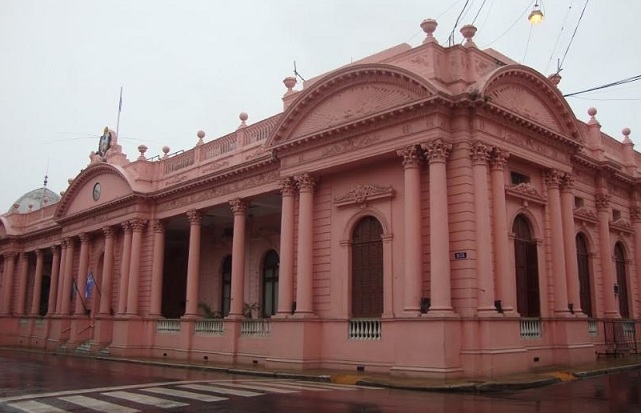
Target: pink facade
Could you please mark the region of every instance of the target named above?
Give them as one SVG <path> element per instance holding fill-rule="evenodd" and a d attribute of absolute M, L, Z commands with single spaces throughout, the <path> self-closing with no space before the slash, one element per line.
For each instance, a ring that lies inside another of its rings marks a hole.
<path fill-rule="evenodd" d="M 637 189 L 641 154 L 634 151 L 626 128 L 620 141 L 602 133 L 593 108 L 586 123 L 577 119 L 557 88 L 558 79 L 546 77 L 490 49 L 481 52 L 472 41 L 475 29 L 465 25 L 466 44 L 443 48 L 433 36 L 436 23 L 427 19 L 421 26 L 428 35 L 421 46 L 400 45 L 305 82 L 299 91 L 293 78 L 285 78 L 284 112 L 248 126 L 243 112 L 237 131 L 207 142 L 202 131 L 194 148 L 172 156 L 166 146 L 162 159 L 146 159 L 143 145 L 135 161 L 129 161 L 111 130 L 87 167 L 69 184 L 60 201 L 0 215 L 0 344 L 128 356 L 261 365 L 276 369 L 341 368 L 430 377 L 495 376 L 547 365 L 589 363 L 607 346 L 602 320 L 641 318 L 638 264 L 641 260 L 641 190 Z"/>

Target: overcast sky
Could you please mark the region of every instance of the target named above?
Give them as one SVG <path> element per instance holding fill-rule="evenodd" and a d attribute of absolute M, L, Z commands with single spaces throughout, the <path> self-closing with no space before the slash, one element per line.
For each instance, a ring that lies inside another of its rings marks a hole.
<path fill-rule="evenodd" d="M 557 62 L 564 55 L 586 0 L 541 0 L 546 19 L 533 28 L 526 18 L 535 1 L 524 0 L 244 0 L 240 1 L 206 0 L 0 0 L 0 140 L 2 147 L 0 170 L 0 213 L 8 210 L 14 201 L 29 190 L 42 187 L 45 173 L 49 174 L 49 188 L 57 193 L 66 189 L 68 181 L 89 163 L 89 153 L 97 148 L 98 138 L 105 126 L 116 128 L 120 86 L 124 87 L 119 141 L 131 161 L 138 156 L 137 145 L 148 145 L 147 157 L 159 154 L 164 144 L 173 151 L 194 147 L 198 129 L 207 132 L 206 142 L 237 129 L 239 112 L 248 112 L 250 124 L 282 111 L 283 78 L 292 74 L 294 60 L 301 75 L 310 78 L 400 43 L 418 46 L 425 37 L 418 24 L 425 18 L 437 18 L 439 26 L 435 34 L 441 44 L 445 44 L 466 1 L 470 7 L 458 26 L 475 21 L 478 30 L 475 40 L 480 49 L 490 47 L 547 75 L 556 70 Z M 635 30 L 641 11 L 640 0 L 590 0 L 562 67 L 561 91 L 570 93 L 641 74 L 641 55 Z M 641 81 L 568 99 L 579 120 L 588 121 L 586 109 L 595 106 L 603 131 L 619 140 L 623 126 L 631 127 L 633 142 L 641 131 Z M 455 41 L 462 41 L 457 27 Z"/>

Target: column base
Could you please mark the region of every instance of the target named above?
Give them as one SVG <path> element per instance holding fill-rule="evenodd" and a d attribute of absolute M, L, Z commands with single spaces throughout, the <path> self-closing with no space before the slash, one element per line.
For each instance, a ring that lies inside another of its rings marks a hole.
<path fill-rule="evenodd" d="M 447 310 L 442 309 L 440 310 L 434 310 L 430 309 L 427 313 L 423 314 L 421 314 L 421 317 L 434 318 L 459 318 L 459 314 L 455 313 L 453 309 Z"/>
<path fill-rule="evenodd" d="M 315 314 L 310 312 L 300 313 L 299 314 L 298 312 L 293 315 L 293 318 L 298 319 L 316 319 L 319 317 Z"/>
<path fill-rule="evenodd" d="M 571 318 L 574 317 L 574 313 L 573 315 L 569 310 L 565 309 L 567 310 L 555 310 L 554 313 L 555 317 L 567 318 Z"/>
<path fill-rule="evenodd" d="M 490 307 L 481 307 L 477 308 L 477 316 L 481 318 L 493 318 L 504 317 L 504 314 L 498 312 L 494 306 Z"/>

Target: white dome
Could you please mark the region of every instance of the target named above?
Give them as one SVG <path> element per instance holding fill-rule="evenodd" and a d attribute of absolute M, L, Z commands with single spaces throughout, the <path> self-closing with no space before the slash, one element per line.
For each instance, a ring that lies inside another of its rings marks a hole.
<path fill-rule="evenodd" d="M 52 191 L 45 187 L 36 189 L 26 193 L 13 203 L 9 209 L 9 212 L 16 212 L 14 205 L 17 204 L 19 205 L 17 212 L 21 213 L 25 213 L 29 212 L 29 205 L 32 205 L 31 211 L 37 210 L 46 206 L 60 201 L 61 197 Z"/>

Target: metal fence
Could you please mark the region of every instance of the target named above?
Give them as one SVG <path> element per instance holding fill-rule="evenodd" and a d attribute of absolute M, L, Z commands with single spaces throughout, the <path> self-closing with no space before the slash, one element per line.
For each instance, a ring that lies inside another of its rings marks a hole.
<path fill-rule="evenodd" d="M 636 338 L 641 336 L 636 332 L 641 326 L 641 321 L 629 320 L 603 320 L 605 347 L 605 355 L 611 355 L 615 356 L 638 352 L 639 344 Z"/>

